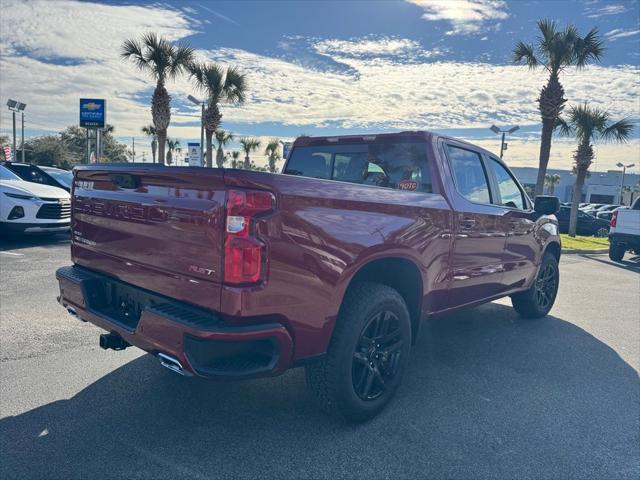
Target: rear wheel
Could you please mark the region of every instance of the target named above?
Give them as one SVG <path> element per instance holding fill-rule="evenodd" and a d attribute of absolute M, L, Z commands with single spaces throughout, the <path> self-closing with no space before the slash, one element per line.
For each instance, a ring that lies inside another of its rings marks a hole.
<path fill-rule="evenodd" d="M 349 289 L 340 312 L 327 353 L 323 359 L 306 367 L 306 381 L 317 401 L 324 410 L 345 420 L 353 422 L 365 421 L 379 413 L 392 398 L 399 385 L 406 366 L 411 344 L 411 327 L 409 314 L 405 302 L 398 292 L 388 286 L 363 281 Z"/>
<path fill-rule="evenodd" d="M 624 245 L 617 243 L 611 242 L 609 248 L 609 258 L 613 261 L 617 262 L 622 260 L 624 256 L 626 249 Z"/>
<path fill-rule="evenodd" d="M 596 232 L 595 235 L 597 237 L 607 237 L 609 233 L 609 229 L 604 227 L 600 227 Z"/>
<path fill-rule="evenodd" d="M 524 318 L 537 318 L 544 317 L 551 309 L 555 301 L 559 284 L 559 270 L 557 260 L 555 256 L 548 252 L 544 254 L 534 285 L 528 290 L 524 292 L 516 294 L 511 297 L 514 309 Z"/>

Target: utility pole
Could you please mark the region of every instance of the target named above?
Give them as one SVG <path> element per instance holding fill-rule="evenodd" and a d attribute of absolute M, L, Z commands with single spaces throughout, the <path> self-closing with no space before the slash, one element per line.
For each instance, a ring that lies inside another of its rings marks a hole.
<path fill-rule="evenodd" d="M 135 137 L 132 137 L 132 161 L 135 162 Z"/>
<path fill-rule="evenodd" d="M 16 110 L 12 111 L 13 132 L 13 144 L 12 149 L 13 147 L 12 156 L 12 161 L 16 162 L 16 120 L 15 111 Z"/>
<path fill-rule="evenodd" d="M 22 116 L 21 121 L 22 119 L 21 132 L 21 159 L 22 163 L 25 163 L 25 155 L 24 134 L 24 111 L 22 111 Z"/>

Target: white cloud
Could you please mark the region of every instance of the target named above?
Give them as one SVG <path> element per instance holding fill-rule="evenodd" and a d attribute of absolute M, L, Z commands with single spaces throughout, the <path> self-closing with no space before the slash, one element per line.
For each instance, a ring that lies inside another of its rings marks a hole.
<path fill-rule="evenodd" d="M 622 4 L 611 4 L 598 9 L 592 8 L 587 9 L 587 18 L 598 18 L 604 16 L 615 15 L 623 13 L 627 11 L 627 8 Z"/>
<path fill-rule="evenodd" d="M 421 7 L 424 11 L 422 18 L 428 21 L 447 21 L 451 23 L 453 28 L 446 34 L 476 34 L 482 32 L 486 23 L 493 21 L 506 19 L 509 15 L 506 11 L 506 2 L 502 0 L 405 0 Z"/>
<path fill-rule="evenodd" d="M 614 41 L 619 38 L 623 38 L 640 34 L 640 30 L 630 30 L 618 29 L 614 29 L 604 34 L 609 40 Z"/>

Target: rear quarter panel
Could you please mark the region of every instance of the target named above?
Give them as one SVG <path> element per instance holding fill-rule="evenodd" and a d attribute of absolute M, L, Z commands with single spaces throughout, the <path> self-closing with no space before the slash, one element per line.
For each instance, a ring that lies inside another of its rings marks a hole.
<path fill-rule="evenodd" d="M 237 322 L 250 321 L 250 315 L 281 315 L 295 337 L 295 358 L 317 355 L 326 350 L 341 302 L 350 280 L 362 266 L 375 259 L 394 256 L 412 261 L 421 272 L 424 289 L 423 310 L 432 306 L 435 298 L 446 291 L 446 276 L 451 239 L 442 237 L 451 230 L 451 211 L 443 196 L 438 193 L 410 192 L 296 176 L 239 172 L 235 176 L 232 170 L 225 175 L 225 182 L 231 187 L 269 189 L 276 195 L 277 213 L 259 220 L 257 227 L 269 250 L 269 272 L 265 284 L 253 289 L 238 289 L 223 287 L 221 305 L 225 313 L 238 315 Z"/>

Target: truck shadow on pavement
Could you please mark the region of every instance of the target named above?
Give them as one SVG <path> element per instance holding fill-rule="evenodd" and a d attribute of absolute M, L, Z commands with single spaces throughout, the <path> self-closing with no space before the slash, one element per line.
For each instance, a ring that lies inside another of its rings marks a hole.
<path fill-rule="evenodd" d="M 608 346 L 575 325 L 552 316 L 536 321 L 520 320 L 510 307 L 491 304 L 425 323 L 400 391 L 384 413 L 367 424 L 350 427 L 329 419 L 315 409 L 305 389 L 303 371 L 298 368 L 279 378 L 227 383 L 184 379 L 160 368 L 155 359 L 148 355 L 136 359 L 98 380 L 68 400 L 58 401 L 0 421 L 1 478 L 281 478 L 427 478 L 561 478 L 638 478 L 639 385 L 637 373 Z"/>

